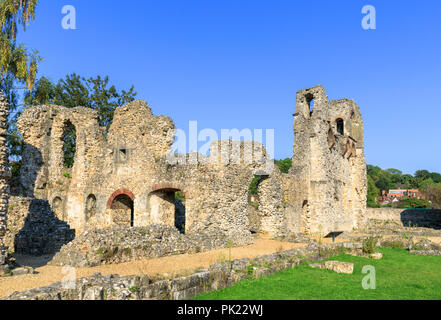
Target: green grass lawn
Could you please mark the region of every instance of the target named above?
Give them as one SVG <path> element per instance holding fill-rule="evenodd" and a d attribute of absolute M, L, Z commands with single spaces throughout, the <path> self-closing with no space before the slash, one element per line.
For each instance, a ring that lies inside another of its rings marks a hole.
<path fill-rule="evenodd" d="M 193 299 L 200 300 L 283 300 L 336 299 L 340 300 L 351 299 L 441 299 L 441 256 L 420 256 L 410 255 L 407 250 L 399 249 L 382 248 L 378 250 L 384 253 L 381 261 L 341 254 L 330 259 L 354 263 L 354 274 L 338 274 L 332 271 L 320 269 L 313 269 L 306 264 L 259 279 L 243 281 L 229 288 L 199 295 Z M 367 275 L 362 273 L 362 268 L 366 265 L 374 266 L 376 271 L 376 289 L 366 290 L 362 288 L 362 279 Z"/>

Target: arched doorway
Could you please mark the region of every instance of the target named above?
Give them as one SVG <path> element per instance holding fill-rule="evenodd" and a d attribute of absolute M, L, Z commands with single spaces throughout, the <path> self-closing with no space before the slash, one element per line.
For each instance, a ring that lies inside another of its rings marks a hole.
<path fill-rule="evenodd" d="M 61 198 L 57 196 L 52 201 L 52 210 L 57 218 L 60 220 L 65 220 L 64 212 L 63 207 L 63 202 Z"/>
<path fill-rule="evenodd" d="M 130 191 L 118 190 L 110 197 L 107 206 L 111 211 L 111 220 L 113 224 L 125 226 L 129 226 L 134 227 L 134 195 Z"/>
<path fill-rule="evenodd" d="M 176 227 L 183 235 L 185 233 L 186 215 L 186 195 L 179 186 L 171 185 L 159 185 L 154 187 L 149 197 L 150 209 L 150 215 L 152 223 L 163 224 Z"/>

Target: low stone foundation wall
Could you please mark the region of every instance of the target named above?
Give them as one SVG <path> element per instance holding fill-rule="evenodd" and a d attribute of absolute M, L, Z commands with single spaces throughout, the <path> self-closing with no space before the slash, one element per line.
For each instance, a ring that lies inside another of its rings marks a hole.
<path fill-rule="evenodd" d="M 384 208 L 367 208 L 367 215 L 368 223 L 373 220 L 382 221 L 387 221 L 392 222 L 405 227 L 420 227 L 437 229 L 441 229 L 441 210 L 419 209 L 406 209 Z"/>
<path fill-rule="evenodd" d="M 73 240 L 75 236 L 75 230 L 71 229 L 67 223 L 58 219 L 52 211 L 48 201 L 31 198 L 11 197 L 9 201 L 8 223 L 8 227 L 5 238 L 5 243 L 9 250 L 19 253 L 24 254 L 36 255 L 51 254 L 58 252 L 63 245 Z"/>
<path fill-rule="evenodd" d="M 306 247 L 263 256 L 253 259 L 241 259 L 214 264 L 207 269 L 200 270 L 190 275 L 169 279 L 153 279 L 146 275 L 123 276 L 115 275 L 104 276 L 97 274 L 89 278 L 83 278 L 71 283 L 56 283 L 50 286 L 30 290 L 22 292 L 16 292 L 6 297 L 5 300 L 152 300 L 185 300 L 204 292 L 225 288 L 233 285 L 243 280 L 257 278 L 294 267 L 308 260 L 324 259 L 340 251 L 344 248 L 352 249 L 361 247 L 361 244 L 353 243 L 340 243 L 342 244 L 322 246 L 320 256 L 317 244 L 311 244 Z"/>
<path fill-rule="evenodd" d="M 135 227 L 117 226 L 110 228 L 85 231 L 73 241 L 62 247 L 60 251 L 54 257 L 50 264 L 54 265 L 78 267 L 95 266 L 103 264 L 112 264 L 132 261 L 149 258 L 155 258 L 170 255 L 201 252 L 229 246 L 243 245 L 242 243 L 238 244 L 230 240 L 222 233 L 200 233 L 182 234 L 174 227 L 163 225 L 153 225 L 145 227 Z M 247 244 L 252 244 L 252 237 Z"/>

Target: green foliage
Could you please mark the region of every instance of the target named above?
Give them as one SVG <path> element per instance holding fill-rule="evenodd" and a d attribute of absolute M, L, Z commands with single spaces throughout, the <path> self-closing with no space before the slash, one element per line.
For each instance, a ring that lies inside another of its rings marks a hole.
<path fill-rule="evenodd" d="M 402 198 L 404 199 L 400 199 L 396 206 L 398 208 L 431 208 L 431 205 L 429 201 L 424 199 L 410 198 Z"/>
<path fill-rule="evenodd" d="M 133 293 L 135 293 L 139 292 L 139 287 L 137 286 L 133 286 L 128 289 Z"/>
<path fill-rule="evenodd" d="M 18 177 L 20 174 L 21 166 L 21 162 L 15 161 L 10 163 L 12 177 Z"/>
<path fill-rule="evenodd" d="M 368 183 L 367 202 L 367 206 L 370 207 L 380 207 L 380 206 L 377 202 L 378 197 L 380 193 L 380 191 L 376 186 L 372 177 L 368 175 Z"/>
<path fill-rule="evenodd" d="M 128 91 L 122 90 L 119 92 L 114 85 L 109 86 L 109 80 L 108 76 L 103 78 L 99 76 L 87 79 L 74 73 L 60 79 L 56 85 L 49 79 L 45 77 L 40 78 L 37 83 L 34 90 L 25 96 L 25 104 L 29 106 L 44 104 L 54 104 L 64 106 L 70 108 L 81 106 L 93 109 L 98 112 L 99 124 L 108 130 L 113 119 L 113 115 L 116 108 L 124 105 L 134 100 L 137 94 L 134 90 L 133 85 Z"/>
<path fill-rule="evenodd" d="M 16 40 L 19 26 L 25 30 L 30 21 L 35 19 L 35 8 L 38 0 L 0 0 L 0 82 L 6 82 L 10 81 L 25 84 L 28 90 L 32 90 L 37 72 L 38 64 L 41 60 L 36 50 L 31 52 L 22 45 L 18 44 Z M 5 89 L 3 84 L 1 89 Z"/>
<path fill-rule="evenodd" d="M 275 160 L 274 162 L 278 167 L 282 173 L 288 173 L 290 168 L 292 167 L 292 159 L 290 158 L 285 158 L 287 159 L 279 160 Z M 258 194 L 258 187 L 260 183 L 263 179 L 263 177 L 259 176 L 256 175 L 251 182 L 249 188 L 249 194 L 256 195 Z"/>
<path fill-rule="evenodd" d="M 275 160 L 275 163 L 279 168 L 282 173 L 288 173 L 290 168 L 292 167 L 292 159 L 290 158 L 285 158 L 287 159 L 279 160 Z"/>
<path fill-rule="evenodd" d="M 367 173 L 372 179 L 375 185 L 380 191 L 382 190 L 397 189 L 397 183 L 403 182 L 399 177 L 401 176 L 400 171 L 396 169 L 383 170 L 377 166 L 367 165 Z"/>
<path fill-rule="evenodd" d="M 63 106 L 70 108 L 81 106 L 93 109 L 97 111 L 100 126 L 105 127 L 107 132 L 112 122 L 115 109 L 133 101 L 137 94 L 134 90 L 133 86 L 127 91 L 123 90 L 119 91 L 114 86 L 109 84 L 109 78 L 99 76 L 87 79 L 78 75 L 73 73 L 58 81 L 56 84 L 46 77 L 41 77 L 36 83 L 32 91 L 25 94 L 24 103 L 25 107 L 46 104 L 53 104 Z M 75 127 L 70 124 L 66 130 L 63 138 L 64 164 L 67 167 L 72 167 L 75 153 Z M 20 156 L 22 152 L 22 139 L 16 127 L 16 121 L 21 113 L 17 113 L 12 117 L 9 131 L 10 135 L 8 142 L 11 156 Z"/>
<path fill-rule="evenodd" d="M 66 172 L 62 175 L 65 177 L 71 179 L 72 178 L 71 175 L 67 172 Z"/>
<path fill-rule="evenodd" d="M 10 111 L 10 121 L 8 124 L 8 131 L 9 135 L 7 139 L 8 150 L 12 156 L 21 150 L 21 137 L 16 133 L 15 122 L 19 115 L 18 111 L 19 107 L 19 90 L 23 89 L 30 90 L 34 87 L 38 66 L 42 59 L 35 50 L 31 51 L 25 48 L 25 46 L 17 43 L 17 36 L 19 28 L 25 30 L 30 21 L 35 19 L 35 6 L 39 0 L 0 0 L 0 89 L 7 99 L 9 103 Z M 20 88 L 24 85 L 26 87 Z"/>
<path fill-rule="evenodd" d="M 377 260 L 368 260 L 363 257 L 356 257 L 344 254 L 340 254 L 329 259 L 354 263 L 354 274 L 339 274 L 329 270 L 319 269 L 314 269 L 305 264 L 264 277 L 256 279 L 242 281 L 228 288 L 201 294 L 194 298 L 194 300 L 388 300 L 392 299 L 401 300 L 441 300 L 441 277 L 439 277 L 440 256 L 428 256 L 410 255 L 408 250 L 400 249 L 380 248 L 384 258 Z M 367 264 L 372 265 L 376 272 L 376 290 L 364 290 L 361 284 L 367 274 L 362 272 L 363 268 Z"/>
<path fill-rule="evenodd" d="M 185 201 L 185 195 L 183 191 L 176 191 L 175 194 L 175 200 L 184 201 Z"/>
<path fill-rule="evenodd" d="M 249 189 L 249 194 L 256 195 L 258 194 L 258 187 L 263 178 L 260 176 L 255 175 L 253 179 L 250 184 Z"/>
<path fill-rule="evenodd" d="M 362 251 L 367 254 L 371 254 L 375 253 L 377 238 L 375 237 L 369 237 L 363 241 L 363 244 Z"/>
<path fill-rule="evenodd" d="M 368 184 L 367 205 L 369 207 L 378 207 L 377 200 L 382 190 L 398 189 L 398 185 L 404 189 L 417 189 L 429 198 L 436 206 L 439 201 L 441 207 L 441 194 L 439 197 L 432 195 L 433 188 L 439 186 L 441 189 L 441 174 L 434 172 L 430 172 L 426 170 L 417 170 L 414 176 L 408 174 L 404 174 L 398 169 L 393 169 L 382 170 L 379 166 L 367 165 Z M 403 208 L 412 208 L 419 207 L 426 208 L 428 203 L 425 201 L 412 201 L 406 200 L 401 204 L 397 205 Z M 388 206 L 396 206 L 391 204 Z"/>
<path fill-rule="evenodd" d="M 62 140 L 63 140 L 63 146 L 62 148 L 64 156 L 64 162 L 63 160 L 64 167 L 68 168 L 72 168 L 73 167 L 76 149 L 76 129 L 74 125 L 70 123 L 69 123 L 65 129 Z"/>
<path fill-rule="evenodd" d="M 439 183 L 435 185 L 429 186 L 424 190 L 424 194 L 427 198 L 429 200 L 432 202 L 432 207 L 436 209 L 441 209 L 441 184 Z"/>

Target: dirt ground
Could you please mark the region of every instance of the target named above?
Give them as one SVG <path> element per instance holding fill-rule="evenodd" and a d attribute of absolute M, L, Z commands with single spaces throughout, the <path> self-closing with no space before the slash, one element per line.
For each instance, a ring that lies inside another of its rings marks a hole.
<path fill-rule="evenodd" d="M 104 275 L 113 274 L 128 275 L 143 274 L 154 275 L 167 273 L 171 276 L 181 270 L 187 270 L 210 266 L 221 261 L 228 260 L 230 254 L 229 249 L 220 249 L 206 252 L 193 254 L 188 254 L 151 259 L 111 265 L 106 265 L 95 267 L 77 268 L 75 270 L 77 278 L 86 277 L 98 272 Z M 16 257 L 18 264 L 36 267 L 37 274 L 8 277 L 0 278 L 0 298 L 4 297 L 9 294 L 16 291 L 22 291 L 49 285 L 53 283 L 62 281 L 68 272 L 61 267 L 45 265 L 50 257 L 37 257 L 21 256 L 17 255 Z M 303 247 L 307 244 L 299 243 L 282 242 L 266 239 L 255 239 L 254 244 L 249 246 L 237 247 L 231 249 L 231 259 L 252 258 L 263 255 Z"/>

